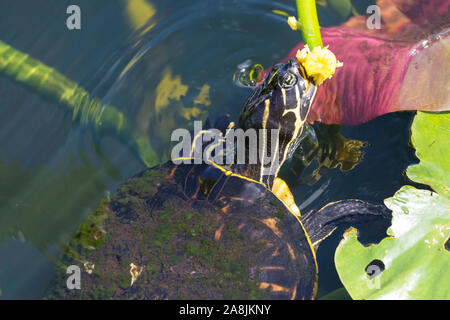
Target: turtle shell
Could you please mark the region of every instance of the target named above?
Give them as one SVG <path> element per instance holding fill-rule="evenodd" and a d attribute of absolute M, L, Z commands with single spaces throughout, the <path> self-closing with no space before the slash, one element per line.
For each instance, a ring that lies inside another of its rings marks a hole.
<path fill-rule="evenodd" d="M 81 269 L 81 290 L 69 290 L 66 286 L 67 275 L 64 268 L 51 289 L 48 298 L 85 299 L 310 299 L 315 295 L 317 280 L 317 267 L 314 250 L 300 221 L 269 191 L 262 185 L 245 178 L 233 175 L 206 164 L 194 165 L 167 163 L 145 171 L 130 179 L 108 200 L 103 201 L 101 206 L 80 228 L 66 248 L 62 262 L 66 265 L 78 265 Z"/>

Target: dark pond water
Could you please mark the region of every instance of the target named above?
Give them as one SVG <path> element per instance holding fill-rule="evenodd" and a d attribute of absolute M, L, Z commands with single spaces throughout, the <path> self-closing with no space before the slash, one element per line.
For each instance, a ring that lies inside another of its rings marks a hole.
<path fill-rule="evenodd" d="M 229 1 L 199 0 L 135 0 L 131 1 L 77 0 L 82 15 L 80 31 L 66 29 L 66 8 L 74 1 L 58 0 L 22 0 L 18 1 L 0 1 L 0 39 L 61 72 L 106 104 L 113 105 L 123 113 L 130 123 L 135 134 L 149 137 L 160 161 L 167 159 L 170 132 L 177 127 L 189 127 L 193 119 L 230 114 L 235 121 L 251 89 L 235 84 L 232 77 L 239 65 L 250 60 L 268 67 L 278 62 L 300 41 L 300 33 L 290 32 L 284 18 L 272 12 L 277 9 L 295 15 L 294 0 L 264 1 L 249 0 Z M 72 113 L 65 108 L 0 74 L 0 299 L 40 299 L 54 272 L 52 257 L 105 196 L 113 193 L 122 182 L 145 168 L 137 153 L 115 135 L 95 135 L 92 122 L 72 122 Z M 407 181 L 402 172 L 415 158 L 409 144 L 409 126 L 413 115 L 406 113 L 387 115 L 358 127 L 341 127 L 338 132 L 347 138 L 368 142 L 363 160 L 352 170 L 344 172 L 338 169 L 326 169 L 312 182 L 307 179 L 318 165 L 315 161 L 306 169 L 294 158 L 281 173 L 287 180 L 302 211 L 319 208 L 331 201 L 354 198 L 381 203 Z M 341 286 L 333 265 L 333 252 L 341 236 L 341 231 L 325 241 L 318 252 L 320 269 L 319 297 Z M 364 241 L 375 241 L 383 236 L 387 223 L 361 226 Z M 323 26 L 340 24 L 344 19 L 328 8 L 319 7 L 319 16 Z M 174 117 L 184 111 L 184 121 Z M 202 100 L 202 91 L 210 95 Z"/>

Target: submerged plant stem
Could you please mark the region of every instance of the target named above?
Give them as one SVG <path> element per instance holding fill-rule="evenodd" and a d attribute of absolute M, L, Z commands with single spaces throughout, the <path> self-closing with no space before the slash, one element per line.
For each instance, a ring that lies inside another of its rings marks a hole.
<path fill-rule="evenodd" d="M 132 131 L 131 126 L 123 113 L 114 106 L 106 105 L 102 105 L 98 98 L 91 98 L 87 91 L 54 69 L 1 41 L 0 42 L 0 72 L 20 83 L 25 85 L 42 95 L 55 101 L 63 105 L 72 112 L 72 119 L 74 123 L 80 123 L 84 125 L 93 123 L 94 132 L 99 136 L 110 133 L 115 134 L 134 151 L 147 166 L 152 166 L 158 163 L 157 156 L 151 146 L 147 136 L 136 137 Z"/>

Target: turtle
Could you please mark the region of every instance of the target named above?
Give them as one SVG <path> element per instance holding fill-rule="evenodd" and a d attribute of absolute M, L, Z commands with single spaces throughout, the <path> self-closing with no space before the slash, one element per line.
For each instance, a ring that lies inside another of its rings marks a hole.
<path fill-rule="evenodd" d="M 241 162 L 237 159 L 236 140 L 231 140 L 231 151 L 210 151 L 212 142 L 201 142 L 201 155 L 207 154 L 206 159 L 197 160 L 193 146 L 187 157 L 180 157 L 141 172 L 128 180 L 110 197 L 103 200 L 98 209 L 82 224 L 65 249 L 60 261 L 62 266 L 76 265 L 81 267 L 81 290 L 67 289 L 65 267 L 52 285 L 46 298 L 82 299 L 313 299 L 317 293 L 318 273 L 316 250 L 322 241 L 343 223 L 389 217 L 390 212 L 385 206 L 357 200 L 345 200 L 329 204 L 320 209 L 301 214 L 287 184 L 277 176 L 280 168 L 297 148 L 317 88 L 302 66 L 293 60 L 275 65 L 264 81 L 256 87 L 244 106 L 237 127 L 232 121 L 217 121 L 214 128 L 224 134 L 218 144 L 226 144 L 231 131 L 241 129 L 245 132 L 250 129 L 262 130 L 257 139 L 276 162 L 272 161 L 268 170 L 268 164 L 262 160 L 250 164 L 252 149 L 249 139 L 244 139 L 245 152 Z M 220 163 L 230 154 L 234 161 L 228 165 Z M 277 134 L 275 141 L 268 130 L 275 130 Z"/>

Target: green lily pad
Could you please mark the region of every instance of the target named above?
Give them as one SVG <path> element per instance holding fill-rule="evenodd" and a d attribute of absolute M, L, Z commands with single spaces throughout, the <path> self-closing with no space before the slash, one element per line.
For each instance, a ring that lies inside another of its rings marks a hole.
<path fill-rule="evenodd" d="M 385 204 L 393 211 L 392 225 L 388 231 L 389 236 L 376 245 L 363 246 L 357 239 L 357 231 L 351 227 L 345 234 L 335 253 L 335 263 L 340 279 L 353 299 L 450 299 L 450 275 L 448 271 L 450 267 L 450 173 L 450 113 L 434 113 L 418 112 L 412 125 L 412 142 L 416 150 L 416 155 L 420 160 L 420 164 L 412 165 L 407 169 L 408 177 L 417 182 L 430 185 L 436 192 L 416 189 L 410 186 L 404 186 L 391 198 L 385 200 Z"/>
<path fill-rule="evenodd" d="M 351 298 L 345 288 L 341 287 L 319 298 L 319 300 L 351 300 Z"/>
<path fill-rule="evenodd" d="M 352 4 L 350 0 L 328 0 L 327 3 L 330 8 L 342 19 L 345 19 L 349 17 L 352 13 Z"/>
<path fill-rule="evenodd" d="M 404 186 L 391 198 L 385 200 L 385 204 L 393 211 L 392 225 L 388 231 L 389 236 L 376 245 L 363 246 L 357 239 L 357 230 L 353 228 L 348 229 L 335 254 L 336 267 L 341 280 L 353 299 L 450 299 L 450 289 L 448 285 L 450 281 L 450 254 L 447 243 L 450 235 L 450 200 L 430 191 L 416 189 L 410 186 Z"/>
<path fill-rule="evenodd" d="M 450 199 L 450 112 L 440 113 L 436 113 L 418 112 L 411 127 L 412 135 L 412 142 L 416 150 L 416 155 L 421 160 L 419 164 L 410 166 L 407 170 L 408 177 L 414 181 L 429 185 L 442 196 Z"/>

